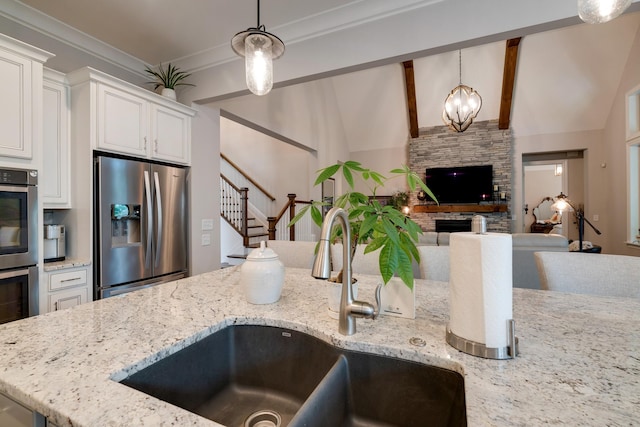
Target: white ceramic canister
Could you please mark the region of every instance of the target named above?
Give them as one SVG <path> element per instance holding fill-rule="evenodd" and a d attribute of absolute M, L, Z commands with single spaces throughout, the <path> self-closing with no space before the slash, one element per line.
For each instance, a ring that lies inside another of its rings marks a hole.
<path fill-rule="evenodd" d="M 255 304 L 270 304 L 278 301 L 280 297 L 284 282 L 284 265 L 278 258 L 278 256 L 272 249 L 265 247 L 265 241 L 260 241 L 260 247 L 255 249 L 248 255 L 246 260 L 242 265 L 240 275 L 240 282 L 248 302 Z"/>

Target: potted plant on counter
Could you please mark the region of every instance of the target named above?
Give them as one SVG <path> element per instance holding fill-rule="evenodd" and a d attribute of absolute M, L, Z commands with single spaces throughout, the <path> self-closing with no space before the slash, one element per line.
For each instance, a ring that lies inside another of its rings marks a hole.
<path fill-rule="evenodd" d="M 190 76 L 191 74 L 179 70 L 179 68 L 169 63 L 166 68 L 163 68 L 162 64 L 159 65 L 158 70 L 153 69 L 148 66 L 145 67 L 145 72 L 152 76 L 155 80 L 147 83 L 151 84 L 155 84 L 154 90 L 156 90 L 160 87 L 163 87 L 161 94 L 174 100 L 176 99 L 175 87 L 180 85 L 189 86 L 193 86 L 195 85 L 183 82 L 183 80 Z"/>
<path fill-rule="evenodd" d="M 379 270 L 385 285 L 395 275 L 399 276 L 407 287 L 413 290 L 413 261 L 420 262 L 420 257 L 416 245 L 419 236 L 422 232 L 420 226 L 392 205 L 383 206 L 375 197 L 377 192 L 387 182 L 392 179 L 405 178 L 409 191 L 422 190 L 434 200 L 437 199 L 416 173 L 412 171 L 406 166 L 391 170 L 388 177 L 370 169 L 364 168 L 359 162 L 348 161 L 329 166 L 318 171 L 318 175 L 314 185 L 318 185 L 341 172 L 349 189 L 335 199 L 334 206 L 342 208 L 348 213 L 350 225 L 352 230 L 351 255 L 352 260 L 358 243 L 366 243 L 364 254 L 380 249 L 379 262 Z M 291 221 L 289 225 L 293 224 L 309 212 L 315 224 L 321 227 L 323 219 L 321 209 L 326 203 L 318 201 L 304 207 Z M 370 189 L 370 196 L 355 190 L 354 176 L 360 178 Z M 340 238 L 341 231 L 338 226 L 333 232 L 332 237 L 334 241 Z"/>

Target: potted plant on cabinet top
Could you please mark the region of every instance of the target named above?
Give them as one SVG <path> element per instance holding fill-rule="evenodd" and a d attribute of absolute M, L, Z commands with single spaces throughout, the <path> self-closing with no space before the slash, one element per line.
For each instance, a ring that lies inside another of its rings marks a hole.
<path fill-rule="evenodd" d="M 391 177 L 386 177 L 375 171 L 363 167 L 359 162 L 349 161 L 326 167 L 318 171 L 318 175 L 314 185 L 318 185 L 342 171 L 343 176 L 348 186 L 348 191 L 334 199 L 334 206 L 342 208 L 348 213 L 350 225 L 352 230 L 351 255 L 352 260 L 358 243 L 366 243 L 364 254 L 380 249 L 379 262 L 380 273 L 385 284 L 395 275 L 399 276 L 408 288 L 413 289 L 413 260 L 419 263 L 420 257 L 416 246 L 418 235 L 422 233 L 420 226 L 392 205 L 383 206 L 375 197 L 378 189 L 384 186 L 385 182 L 394 178 L 405 178 L 409 191 L 422 190 L 437 202 L 434 195 L 417 174 L 405 166 L 390 171 Z M 326 204 L 318 201 L 304 207 L 291 221 L 289 225 L 294 224 L 309 211 L 315 224 L 321 227 L 323 219 L 320 208 Z M 371 197 L 355 190 L 354 175 L 359 176 L 371 191 Z M 337 240 L 341 233 L 339 226 L 332 233 L 332 240 Z"/>
<path fill-rule="evenodd" d="M 164 69 L 161 63 L 157 70 L 153 69 L 148 66 L 147 65 L 144 71 L 156 79 L 148 84 L 155 84 L 154 90 L 157 90 L 159 87 L 163 87 L 161 94 L 174 100 L 176 100 L 175 87 L 180 85 L 191 86 L 196 86 L 182 81 L 192 74 L 181 71 L 170 63 Z"/>

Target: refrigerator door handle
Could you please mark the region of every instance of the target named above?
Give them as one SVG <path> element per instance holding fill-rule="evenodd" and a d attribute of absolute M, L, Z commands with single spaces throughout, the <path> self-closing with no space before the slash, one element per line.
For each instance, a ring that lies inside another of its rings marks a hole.
<path fill-rule="evenodd" d="M 150 259 L 151 257 L 151 248 L 153 228 L 151 210 L 152 206 L 151 191 L 149 173 L 148 171 L 144 171 L 144 187 L 146 199 L 147 211 L 147 238 L 145 256 L 145 268 L 149 268 Z"/>
<path fill-rule="evenodd" d="M 157 172 L 154 172 L 154 178 L 156 195 L 157 217 L 157 230 L 156 252 L 155 267 L 158 267 L 160 259 L 161 249 L 163 238 L 162 232 L 163 228 L 163 223 L 162 200 L 161 189 L 159 181 L 159 176 Z"/>

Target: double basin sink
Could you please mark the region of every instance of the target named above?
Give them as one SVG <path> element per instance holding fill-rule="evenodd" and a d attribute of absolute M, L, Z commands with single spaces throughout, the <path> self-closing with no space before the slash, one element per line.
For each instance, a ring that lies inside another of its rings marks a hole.
<path fill-rule="evenodd" d="M 343 350 L 304 333 L 275 327 L 235 325 L 227 327 L 127 377 L 120 383 L 229 427 L 289 427 L 434 426 L 467 426 L 463 376 L 456 372 L 441 368 L 379 355 Z"/>

